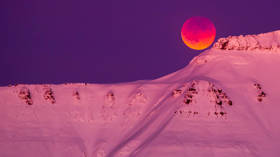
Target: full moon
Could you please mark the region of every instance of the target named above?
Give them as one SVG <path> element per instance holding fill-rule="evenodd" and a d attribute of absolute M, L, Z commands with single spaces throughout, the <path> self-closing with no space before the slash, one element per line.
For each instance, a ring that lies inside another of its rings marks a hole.
<path fill-rule="evenodd" d="M 192 17 L 186 21 L 183 25 L 181 32 L 181 36 L 183 41 L 186 45 L 192 49 L 197 50 L 202 50 L 207 48 L 214 42 L 216 34 L 216 29 L 214 25 L 208 18 L 197 16 L 193 17 Z"/>

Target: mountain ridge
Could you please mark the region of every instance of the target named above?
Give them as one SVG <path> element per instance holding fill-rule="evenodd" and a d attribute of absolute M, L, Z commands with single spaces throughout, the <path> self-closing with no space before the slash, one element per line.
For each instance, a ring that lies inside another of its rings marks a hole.
<path fill-rule="evenodd" d="M 213 46 L 213 48 L 224 50 L 250 50 L 248 51 L 256 50 L 260 50 L 279 51 L 280 49 L 280 30 L 279 30 L 271 32 L 258 34 L 256 35 L 246 35 L 234 36 L 230 36 L 225 38 L 221 38 L 217 40 L 217 41 Z"/>
<path fill-rule="evenodd" d="M 127 157 L 132 156 L 155 157 L 159 156 L 166 157 L 174 156 L 179 157 L 192 156 L 201 157 L 210 156 L 208 157 L 263 156 L 278 157 L 280 153 L 278 147 L 280 143 L 280 127 L 278 123 L 279 115 L 280 89 L 278 64 L 280 60 L 279 53 L 266 53 L 267 49 L 246 50 L 251 53 L 244 53 L 245 50 L 236 49 L 218 49 L 214 47 L 205 51 L 191 61 L 185 68 L 155 80 L 147 80 L 116 84 L 95 84 L 85 83 L 71 84 L 14 85 L 7 87 L 0 87 L 0 156 L 18 157 L 32 156 L 75 157 Z"/>

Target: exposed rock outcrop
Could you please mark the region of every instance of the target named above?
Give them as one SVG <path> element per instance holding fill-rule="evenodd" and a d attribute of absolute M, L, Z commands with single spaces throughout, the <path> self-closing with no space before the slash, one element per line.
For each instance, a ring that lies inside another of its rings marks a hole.
<path fill-rule="evenodd" d="M 266 50 L 279 51 L 280 49 L 280 30 L 277 31 L 266 33 L 255 35 L 250 35 L 230 36 L 226 38 L 220 38 L 213 46 L 213 48 L 224 50 Z"/>
<path fill-rule="evenodd" d="M 23 100 L 26 104 L 30 105 L 34 104 L 33 103 L 31 96 L 31 93 L 29 89 L 25 87 L 23 87 L 22 89 L 21 87 L 20 93 L 19 91 L 18 97 Z"/>
<path fill-rule="evenodd" d="M 57 101 L 55 99 L 53 90 L 50 88 L 45 88 L 45 91 L 43 96 L 45 100 L 51 102 L 49 103 L 53 104 Z"/>

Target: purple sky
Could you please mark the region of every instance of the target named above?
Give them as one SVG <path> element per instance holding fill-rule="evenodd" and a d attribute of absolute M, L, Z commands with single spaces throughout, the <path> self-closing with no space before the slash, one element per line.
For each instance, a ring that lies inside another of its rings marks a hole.
<path fill-rule="evenodd" d="M 197 55 L 202 51 L 194 51 L 186 47 L 181 40 L 180 31 L 185 20 L 193 16 L 204 16 L 213 21 L 217 30 L 217 38 L 230 35 L 251 34 L 274 31 L 280 29 L 279 0 L 249 0 L 217 1 L 207 0 L 203 1 L 197 0 L 111 0 L 85 0 L 81 1 L 75 0 L 8 0 L 0 2 L 0 31 L 1 35 L 0 54 L 0 85 L 4 85 L 20 83 L 54 83 L 75 82 L 106 83 L 123 82 L 147 79 L 153 79 L 175 71 L 186 66 L 193 57 Z"/>

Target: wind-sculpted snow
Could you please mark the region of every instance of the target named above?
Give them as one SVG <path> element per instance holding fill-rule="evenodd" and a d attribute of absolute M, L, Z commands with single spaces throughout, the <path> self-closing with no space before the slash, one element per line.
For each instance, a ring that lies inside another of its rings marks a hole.
<path fill-rule="evenodd" d="M 221 38 L 215 43 L 213 47 L 217 49 L 226 50 L 250 50 L 248 51 L 257 50 L 263 50 L 276 51 L 280 51 L 280 31 L 274 31 L 276 32 L 272 32 L 256 35 L 248 35 L 242 36 L 244 35 L 236 36 L 230 36 L 226 38 Z"/>
<path fill-rule="evenodd" d="M 280 81 L 279 69 L 280 53 L 261 53 L 251 50 L 249 54 L 239 50 L 224 51 L 213 48 L 194 58 L 190 64 L 184 68 L 171 74 L 155 80 L 103 85 L 99 84 L 26 85 L 13 85 L 6 87 L 0 87 L 0 157 L 31 157 L 35 156 L 46 157 L 184 157 L 188 156 L 203 157 L 234 157 L 238 156 L 255 157 L 278 157 L 280 153 L 279 147 L 280 143 L 279 106 Z"/>

